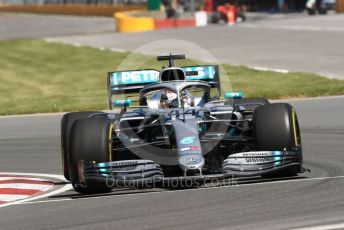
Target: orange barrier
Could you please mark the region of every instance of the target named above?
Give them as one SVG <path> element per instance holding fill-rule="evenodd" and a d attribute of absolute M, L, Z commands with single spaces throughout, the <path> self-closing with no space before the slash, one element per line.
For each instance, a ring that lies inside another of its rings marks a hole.
<path fill-rule="evenodd" d="M 117 29 L 118 32 L 138 32 L 154 30 L 154 21 L 152 18 L 148 17 L 137 17 L 129 16 L 123 13 L 116 13 L 115 12 L 114 17 L 116 21 Z"/>
<path fill-rule="evenodd" d="M 76 4 L 64 5 L 50 4 L 48 5 L 0 5 L 0 11 L 15 12 L 39 13 L 44 14 L 56 14 L 73 15 L 108 16 L 113 16 L 114 13 L 119 12 L 139 10 L 145 10 L 147 6 L 143 5 L 122 5 L 118 6 L 94 5 Z"/>
<path fill-rule="evenodd" d="M 186 19 L 154 19 L 148 16 L 142 16 L 145 15 L 150 15 L 143 11 L 143 12 L 134 11 L 132 12 L 123 12 L 115 13 L 114 16 L 116 23 L 118 33 L 119 32 L 136 32 L 149 31 L 157 29 L 169 28 L 182 27 L 189 27 L 196 26 L 196 21 L 194 18 Z"/>

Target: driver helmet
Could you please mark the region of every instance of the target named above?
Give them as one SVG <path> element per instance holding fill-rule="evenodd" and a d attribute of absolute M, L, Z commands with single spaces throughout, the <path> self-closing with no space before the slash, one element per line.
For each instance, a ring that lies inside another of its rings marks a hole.
<path fill-rule="evenodd" d="M 180 95 L 181 99 L 181 101 L 185 102 L 184 103 L 184 107 L 191 107 L 191 99 L 190 95 L 191 96 L 189 92 L 187 91 L 189 90 L 184 89 L 186 90 L 181 91 Z"/>
<path fill-rule="evenodd" d="M 168 101 L 171 101 L 177 98 L 176 92 L 175 94 L 174 92 L 169 90 L 165 90 L 165 93 L 164 93 L 166 96 Z"/>

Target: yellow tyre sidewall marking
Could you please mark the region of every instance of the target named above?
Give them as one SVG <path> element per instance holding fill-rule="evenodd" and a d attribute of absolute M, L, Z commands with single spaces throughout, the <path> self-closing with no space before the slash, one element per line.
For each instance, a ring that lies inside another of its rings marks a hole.
<path fill-rule="evenodd" d="M 292 110 L 292 119 L 293 125 L 294 137 L 295 145 L 298 146 L 298 139 L 297 135 L 296 120 L 296 113 L 294 107 Z"/>
<path fill-rule="evenodd" d="M 109 127 L 109 160 L 111 163 L 112 159 L 112 134 L 113 126 L 112 123 Z"/>

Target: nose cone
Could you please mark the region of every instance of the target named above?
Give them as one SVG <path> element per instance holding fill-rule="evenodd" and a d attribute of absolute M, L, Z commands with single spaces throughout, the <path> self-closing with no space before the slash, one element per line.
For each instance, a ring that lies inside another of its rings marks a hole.
<path fill-rule="evenodd" d="M 202 169 L 204 165 L 205 161 L 202 155 L 184 155 L 178 159 L 179 164 L 182 170 L 185 172 L 189 170 Z"/>

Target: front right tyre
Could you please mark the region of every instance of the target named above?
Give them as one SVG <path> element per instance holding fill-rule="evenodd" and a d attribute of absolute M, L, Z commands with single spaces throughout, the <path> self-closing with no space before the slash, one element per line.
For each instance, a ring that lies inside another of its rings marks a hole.
<path fill-rule="evenodd" d="M 94 180 L 92 181 L 86 179 L 85 183 L 81 183 L 82 178 L 84 175 L 81 170 L 80 161 L 108 162 L 112 161 L 112 137 L 113 131 L 111 122 L 107 119 L 106 114 L 102 116 L 98 116 L 91 118 L 77 120 L 73 125 L 70 136 L 70 148 L 69 167 L 69 171 L 71 182 L 75 190 L 82 194 L 95 193 L 103 193 L 112 191 L 112 187 L 108 186 L 105 181 Z"/>
<path fill-rule="evenodd" d="M 71 129 L 75 121 L 79 119 L 83 119 L 87 118 L 92 114 L 96 113 L 100 113 L 101 112 L 93 111 L 87 111 L 85 112 L 73 112 L 64 114 L 61 120 L 61 152 L 62 166 L 63 172 L 65 179 L 69 181 L 70 180 L 69 169 L 69 145 L 70 135 Z"/>

